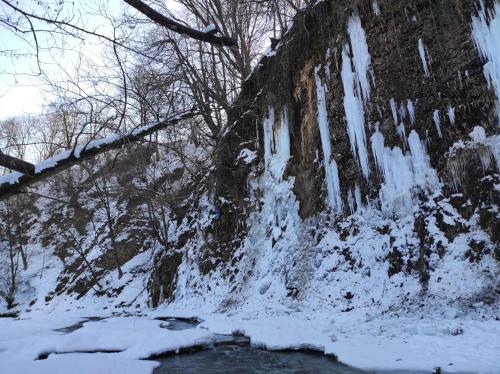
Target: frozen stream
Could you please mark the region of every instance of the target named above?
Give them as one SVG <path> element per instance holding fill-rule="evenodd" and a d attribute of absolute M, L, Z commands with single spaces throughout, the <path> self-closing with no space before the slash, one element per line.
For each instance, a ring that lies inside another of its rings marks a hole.
<path fill-rule="evenodd" d="M 498 321 L 460 321 L 464 331 L 459 335 L 410 334 L 399 325 L 409 326 L 418 322 L 419 329 L 431 332 L 439 331 L 425 320 L 391 319 L 364 323 L 364 331 L 374 323 L 378 326 L 390 326 L 402 336 L 387 337 L 380 334 L 368 335 L 357 332 L 353 315 L 337 315 L 333 324 L 331 317 L 308 319 L 300 315 L 258 316 L 229 316 L 212 314 L 200 315 L 201 319 L 189 317 L 175 318 L 170 314 L 157 311 L 148 315 L 134 315 L 87 317 L 93 314 L 69 315 L 64 312 L 54 312 L 48 315 L 23 315 L 17 318 L 0 318 L 0 372 L 21 374 L 26 373 L 109 373 L 132 374 L 165 373 L 313 373 L 430 374 L 435 367 L 440 366 L 443 373 L 498 373 Z M 481 343 L 481 354 L 477 353 L 477 342 Z M 440 321 L 441 328 L 451 321 Z M 338 356 L 340 363 L 334 361 L 333 355 Z"/>

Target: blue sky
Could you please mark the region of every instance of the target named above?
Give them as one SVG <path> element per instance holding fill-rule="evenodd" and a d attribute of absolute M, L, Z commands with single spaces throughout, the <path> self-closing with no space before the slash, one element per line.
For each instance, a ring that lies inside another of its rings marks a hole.
<path fill-rule="evenodd" d="M 40 113 L 44 104 L 48 104 L 52 98 L 49 87 L 44 80 L 37 76 L 37 61 L 33 54 L 33 40 L 30 34 L 22 36 L 9 30 L 4 27 L 0 27 L 0 51 L 12 51 L 16 56 L 11 53 L 0 54 L 0 119 L 23 114 L 33 114 Z M 83 43 L 68 38 L 65 52 L 58 48 L 52 48 L 42 51 L 40 57 L 43 70 L 52 78 L 56 80 L 77 74 L 79 56 L 83 54 L 85 58 L 98 59 L 104 45 L 96 38 L 90 37 Z M 63 15 L 72 13 L 78 15 L 77 23 L 89 29 L 97 29 L 101 33 L 109 35 L 109 21 L 103 17 L 98 15 L 100 9 L 105 8 L 112 17 L 118 17 L 127 5 L 120 0 L 82 0 L 74 2 L 65 1 Z M 42 11 L 36 1 L 26 0 L 20 1 L 17 5 L 28 11 L 38 13 Z M 37 33 L 40 45 L 49 45 L 47 34 Z M 0 18 L 10 13 L 5 4 L 0 4 Z M 34 26 L 47 28 L 46 24 L 40 23 Z M 49 0 L 44 3 L 56 2 L 56 0 Z"/>

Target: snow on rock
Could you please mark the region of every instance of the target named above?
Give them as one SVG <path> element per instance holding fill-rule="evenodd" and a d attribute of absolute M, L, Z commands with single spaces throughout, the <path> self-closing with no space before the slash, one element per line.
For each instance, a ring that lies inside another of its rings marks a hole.
<path fill-rule="evenodd" d="M 419 53 L 423 68 L 425 77 L 429 77 L 429 72 L 426 55 L 426 50 L 422 38 L 419 38 L 418 45 L 418 47 Z"/>
<path fill-rule="evenodd" d="M 340 190 L 340 183 L 338 173 L 338 169 L 336 161 L 332 158 L 331 153 L 330 132 L 326 104 L 326 97 L 325 93 L 326 89 L 321 80 L 318 74 L 321 67 L 319 65 L 315 70 L 316 91 L 317 97 L 317 120 L 320 131 L 321 142 L 323 153 L 323 157 L 328 195 L 328 204 L 330 208 L 338 212 L 342 212 L 342 202 Z"/>
<path fill-rule="evenodd" d="M 455 157 L 458 152 L 464 150 L 469 150 L 477 152 L 477 156 L 480 159 L 484 169 L 486 170 L 490 168 L 492 159 L 495 160 L 496 171 L 500 170 L 500 134 L 487 136 L 484 128 L 480 126 L 475 126 L 469 134 L 471 141 L 465 141 L 461 140 L 453 144 L 447 152 L 447 156 L 451 158 Z"/>
<path fill-rule="evenodd" d="M 490 87 L 494 88 L 497 98 L 497 109 L 499 125 L 500 125 L 500 2 L 495 1 L 494 8 L 490 11 L 486 10 L 484 0 L 481 0 L 477 16 L 473 16 L 471 24 L 472 30 L 472 36 L 475 44 L 481 56 L 486 62 L 483 68 L 484 75 Z"/>
<path fill-rule="evenodd" d="M 247 148 L 243 148 L 237 158 L 237 160 L 240 160 L 247 164 L 249 164 L 253 162 L 257 157 L 257 155 L 255 151 L 252 151 Z"/>

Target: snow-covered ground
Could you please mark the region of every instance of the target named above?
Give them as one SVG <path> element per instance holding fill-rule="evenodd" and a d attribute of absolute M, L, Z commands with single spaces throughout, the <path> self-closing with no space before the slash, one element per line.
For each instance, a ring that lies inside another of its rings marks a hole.
<path fill-rule="evenodd" d="M 100 321 L 89 321 L 84 323 L 82 328 L 68 334 L 53 330 L 76 323 L 91 312 L 87 310 L 79 314 L 74 312 L 28 313 L 18 319 L 0 318 L 0 362 L 3 373 L 151 373 L 158 364 L 154 361 L 144 359 L 149 356 L 190 346 L 214 343 L 218 334 L 243 333 L 250 338 L 252 346 L 274 350 L 293 348 L 308 348 L 336 355 L 341 362 L 358 368 L 381 371 L 386 370 L 406 370 L 430 372 L 437 366 L 450 373 L 500 373 L 500 321 L 461 316 L 450 309 L 446 315 L 435 315 L 427 309 L 409 316 L 395 312 L 384 315 L 373 313 L 369 308 L 345 313 L 334 313 L 328 309 L 311 311 L 304 305 L 302 310 L 283 307 L 240 312 L 232 314 L 200 313 L 203 323 L 191 329 L 174 331 L 160 327 L 165 323 L 153 318 L 166 315 L 191 316 L 197 312 L 171 307 L 148 311 L 141 315 L 109 317 Z M 36 358 L 48 354 L 48 358 L 40 360 Z"/>

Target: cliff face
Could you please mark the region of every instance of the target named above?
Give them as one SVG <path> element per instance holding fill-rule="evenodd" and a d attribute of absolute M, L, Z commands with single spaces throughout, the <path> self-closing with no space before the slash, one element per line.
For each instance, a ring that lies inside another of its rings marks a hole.
<path fill-rule="evenodd" d="M 184 163 L 152 163 L 150 150 L 132 153 L 111 170 L 94 167 L 76 176 L 80 186 L 69 202 L 29 199 L 25 220 L 40 217 L 25 236 L 47 279 L 44 285 L 30 283 L 24 302 L 36 308 L 75 299 L 92 300 L 97 296 L 115 306 L 157 305 L 163 302 L 223 310 L 267 303 L 333 307 L 345 312 L 362 306 L 387 307 L 445 303 L 465 308 L 480 302 L 493 307 L 499 303 L 500 225 L 500 105 L 500 3 L 461 0 L 363 1 L 325 0 L 298 14 L 275 50 L 269 51 L 246 81 L 229 119 L 232 126 L 223 141 L 212 176 L 193 177 L 184 172 Z M 195 162 L 206 163 L 205 156 L 190 145 Z M 39 275 L 38 262 L 28 270 L 26 280 Z M 166 151 L 160 158 L 173 161 L 175 152 Z M 107 171 L 109 186 L 98 178 Z M 56 187 L 45 185 L 45 195 Z M 220 220 L 213 212 L 215 207 L 221 211 Z M 45 261 L 45 250 L 54 254 Z"/>
<path fill-rule="evenodd" d="M 235 255 L 252 258 L 249 278 L 253 277 L 259 262 L 266 261 L 253 254 L 254 250 L 275 260 L 283 256 L 282 268 L 264 266 L 269 272 L 279 272 L 286 289 L 292 293 L 307 292 L 306 280 L 297 288 L 290 279 L 290 272 L 310 280 L 321 266 L 303 265 L 306 269 L 292 269 L 323 252 L 323 258 L 340 256 L 353 269 L 367 267 L 366 247 L 373 247 L 376 262 L 385 262 L 388 281 L 396 274 L 403 273 L 407 281 L 417 276 L 420 289 L 428 292 L 429 282 L 442 282 L 443 276 L 439 272 L 452 260 L 481 273 L 486 262 L 490 279 L 483 284 L 487 291 L 477 289 L 468 296 L 483 294 L 490 301 L 498 299 L 499 230 L 499 144 L 498 85 L 499 3 L 488 2 L 444 1 L 324 1 L 296 17 L 292 26 L 274 51 L 269 52 L 245 83 L 233 114 L 234 129 L 227 137 L 218 168 L 218 194 L 232 203 L 226 210 L 226 230 L 246 234 L 246 241 Z M 235 226 L 234 212 L 252 212 L 246 226 Z M 249 164 L 241 162 L 240 154 L 254 151 L 259 156 Z M 338 236 L 339 244 L 323 241 L 324 235 Z M 446 282 L 455 282 L 458 274 L 448 273 Z M 445 289 L 434 283 L 435 297 Z M 358 243 L 363 241 L 366 248 L 355 248 Z M 226 235 L 217 239 L 220 244 L 225 242 Z M 373 282 L 368 278 L 359 282 Z"/>
<path fill-rule="evenodd" d="M 295 191 L 300 200 L 302 218 L 309 217 L 325 209 L 324 182 L 323 157 L 318 120 L 318 94 L 324 96 L 332 152 L 330 157 L 337 162 L 342 201 L 348 201 L 348 191 L 358 185 L 362 196 L 375 201 L 384 178 L 378 171 L 371 144 L 371 136 L 379 129 L 386 147 L 399 147 L 404 153 L 408 148 L 408 138 L 413 129 L 425 144 L 432 166 L 446 185 L 457 183 L 456 176 L 450 175 L 448 151 L 458 140 L 470 140 L 469 133 L 477 126 L 482 126 L 487 134 L 498 134 L 498 120 L 495 91 L 484 77 L 485 61 L 475 46 L 471 28 L 478 4 L 474 1 L 346 2 L 319 2 L 305 14 L 298 15 L 292 27 L 282 40 L 277 50 L 265 57 L 245 85 L 237 107 L 235 132 L 228 143 L 233 149 L 232 157 L 223 157 L 229 163 L 237 157 L 236 140 L 256 142 L 255 148 L 263 159 L 263 127 L 259 125 L 267 115 L 269 105 L 278 113 L 286 111 L 290 125 L 290 150 L 292 157 L 287 167 L 287 175 L 296 176 Z M 350 126 L 348 112 L 356 111 L 357 99 L 361 99 L 364 129 L 356 129 L 356 118 L 352 118 Z M 348 83 L 342 81 L 346 62 L 352 68 L 354 92 L 345 92 Z M 246 174 L 233 171 L 237 177 L 227 191 L 240 190 Z M 459 182 L 463 184 L 479 178 L 468 178 L 464 175 Z M 354 131 L 354 151 L 351 145 L 350 131 Z M 470 192 L 476 189 L 462 186 Z M 359 95 L 358 83 L 363 92 Z"/>

